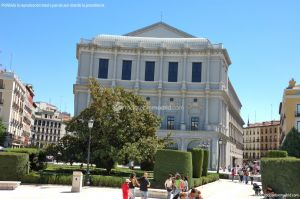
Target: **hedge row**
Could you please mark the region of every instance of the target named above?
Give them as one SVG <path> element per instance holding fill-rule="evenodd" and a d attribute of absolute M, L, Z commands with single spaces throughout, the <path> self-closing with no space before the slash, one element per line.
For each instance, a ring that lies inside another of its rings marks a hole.
<path fill-rule="evenodd" d="M 72 175 L 57 174 L 47 173 L 39 173 L 33 172 L 29 174 L 22 177 L 22 180 L 21 178 L 22 183 L 39 184 L 54 184 L 67 185 L 71 185 L 72 183 Z M 91 185 L 94 186 L 115 187 L 120 187 L 123 181 L 124 183 L 125 179 L 126 178 L 110 176 L 105 176 L 91 175 Z M 85 178 L 85 176 L 82 177 Z M 84 178 L 83 181 L 84 183 Z"/>
<path fill-rule="evenodd" d="M 267 186 L 272 188 L 276 194 L 281 194 L 289 193 L 294 194 L 300 194 L 300 174 L 299 170 L 300 166 L 300 159 L 295 158 L 291 158 L 287 157 L 289 158 L 262 158 L 261 161 L 261 173 L 263 189 L 266 190 Z"/>
<path fill-rule="evenodd" d="M 213 174 L 208 174 L 207 176 L 203 176 L 200 178 L 193 178 L 193 186 L 196 187 L 206 184 L 219 180 L 219 175 L 215 173 L 211 173 Z"/>
<path fill-rule="evenodd" d="M 209 152 L 208 150 L 204 150 L 203 152 L 204 154 L 203 159 L 203 163 L 202 176 L 207 176 L 208 169 L 209 159 Z"/>
<path fill-rule="evenodd" d="M 183 175 L 188 177 L 188 179 L 192 179 L 193 170 L 192 165 L 192 154 L 189 152 L 175 150 L 171 150 L 167 149 L 168 150 L 158 150 L 155 156 L 154 177 L 155 181 L 159 184 L 163 185 L 169 174 L 171 173 L 173 174 L 177 172 Z M 192 180 L 190 186 L 194 186 Z"/>
<path fill-rule="evenodd" d="M 191 150 L 192 156 L 193 172 L 193 178 L 200 178 L 202 174 L 203 164 L 203 158 L 204 154 L 203 150 L 198 148 L 195 148 Z"/>
<path fill-rule="evenodd" d="M 272 158 L 278 158 L 282 157 L 280 158 L 288 157 L 288 155 L 287 151 L 277 150 L 270 150 L 269 152 L 268 150 L 267 157 Z"/>
<path fill-rule="evenodd" d="M 0 153 L 0 181 L 7 181 L 20 180 L 23 176 L 29 172 L 29 159 L 28 154 L 18 153 L 4 152 L 6 153 Z"/>

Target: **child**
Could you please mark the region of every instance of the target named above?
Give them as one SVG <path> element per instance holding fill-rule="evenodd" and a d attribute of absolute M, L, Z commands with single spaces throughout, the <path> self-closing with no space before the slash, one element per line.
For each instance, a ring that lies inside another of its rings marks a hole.
<path fill-rule="evenodd" d="M 127 180 L 121 185 L 123 195 L 123 199 L 128 199 L 129 188 L 129 184 L 130 180 L 129 179 L 125 179 Z"/>

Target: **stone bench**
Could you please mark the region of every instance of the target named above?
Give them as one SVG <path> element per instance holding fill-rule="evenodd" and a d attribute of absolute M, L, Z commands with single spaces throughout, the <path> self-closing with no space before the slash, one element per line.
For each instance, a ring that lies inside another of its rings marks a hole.
<path fill-rule="evenodd" d="M 19 181 L 0 181 L 0 190 L 13 190 L 19 186 L 21 182 Z"/>

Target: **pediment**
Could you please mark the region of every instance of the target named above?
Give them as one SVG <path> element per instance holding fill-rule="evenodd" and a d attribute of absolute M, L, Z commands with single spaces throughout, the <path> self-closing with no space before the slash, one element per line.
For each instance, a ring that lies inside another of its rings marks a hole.
<path fill-rule="evenodd" d="M 194 36 L 187 33 L 183 31 L 169 25 L 163 22 L 159 22 L 146 27 L 145 27 L 129 33 L 125 34 L 125 36 L 143 37 L 147 37 L 166 38 L 194 38 Z"/>

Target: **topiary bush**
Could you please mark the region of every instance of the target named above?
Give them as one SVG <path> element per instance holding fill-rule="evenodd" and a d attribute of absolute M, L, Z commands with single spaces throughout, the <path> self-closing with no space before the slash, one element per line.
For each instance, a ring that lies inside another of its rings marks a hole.
<path fill-rule="evenodd" d="M 170 173 L 176 174 L 175 173 L 177 172 L 183 175 L 188 177 L 190 185 L 191 186 L 193 186 L 192 176 L 193 172 L 192 163 L 192 154 L 189 152 L 165 149 L 165 150 L 161 149 L 163 150 L 158 150 L 155 156 L 154 175 L 154 180 L 159 184 L 163 185 L 166 179 Z"/>
<path fill-rule="evenodd" d="M 280 158 L 288 157 L 288 155 L 287 151 L 279 150 L 269 150 L 267 153 L 267 157 L 272 158 L 278 158 L 282 157 Z"/>
<path fill-rule="evenodd" d="M 195 148 L 191 150 L 192 156 L 193 172 L 193 178 L 200 178 L 202 174 L 203 164 L 203 158 L 204 154 L 203 150 L 198 148 Z"/>
<path fill-rule="evenodd" d="M 193 178 L 194 187 L 196 187 L 206 184 L 219 180 L 219 175 L 215 173 L 210 173 L 206 176 L 202 176 L 201 178 Z"/>
<path fill-rule="evenodd" d="M 261 161 L 261 176 L 262 180 L 263 190 L 265 190 L 267 186 L 271 187 L 274 191 L 275 193 L 280 194 L 290 193 L 293 194 L 300 194 L 300 174 L 299 170 L 300 166 L 300 159 L 294 158 L 262 158 Z"/>
<path fill-rule="evenodd" d="M 28 154 L 18 153 L 4 152 L 6 153 L 0 153 L 0 180 L 7 181 L 20 180 L 24 175 L 28 173 L 29 169 L 29 159 Z"/>
<path fill-rule="evenodd" d="M 203 155 L 204 153 L 203 158 L 203 163 L 202 176 L 207 176 L 209 161 L 209 151 L 207 150 L 203 150 Z"/>

